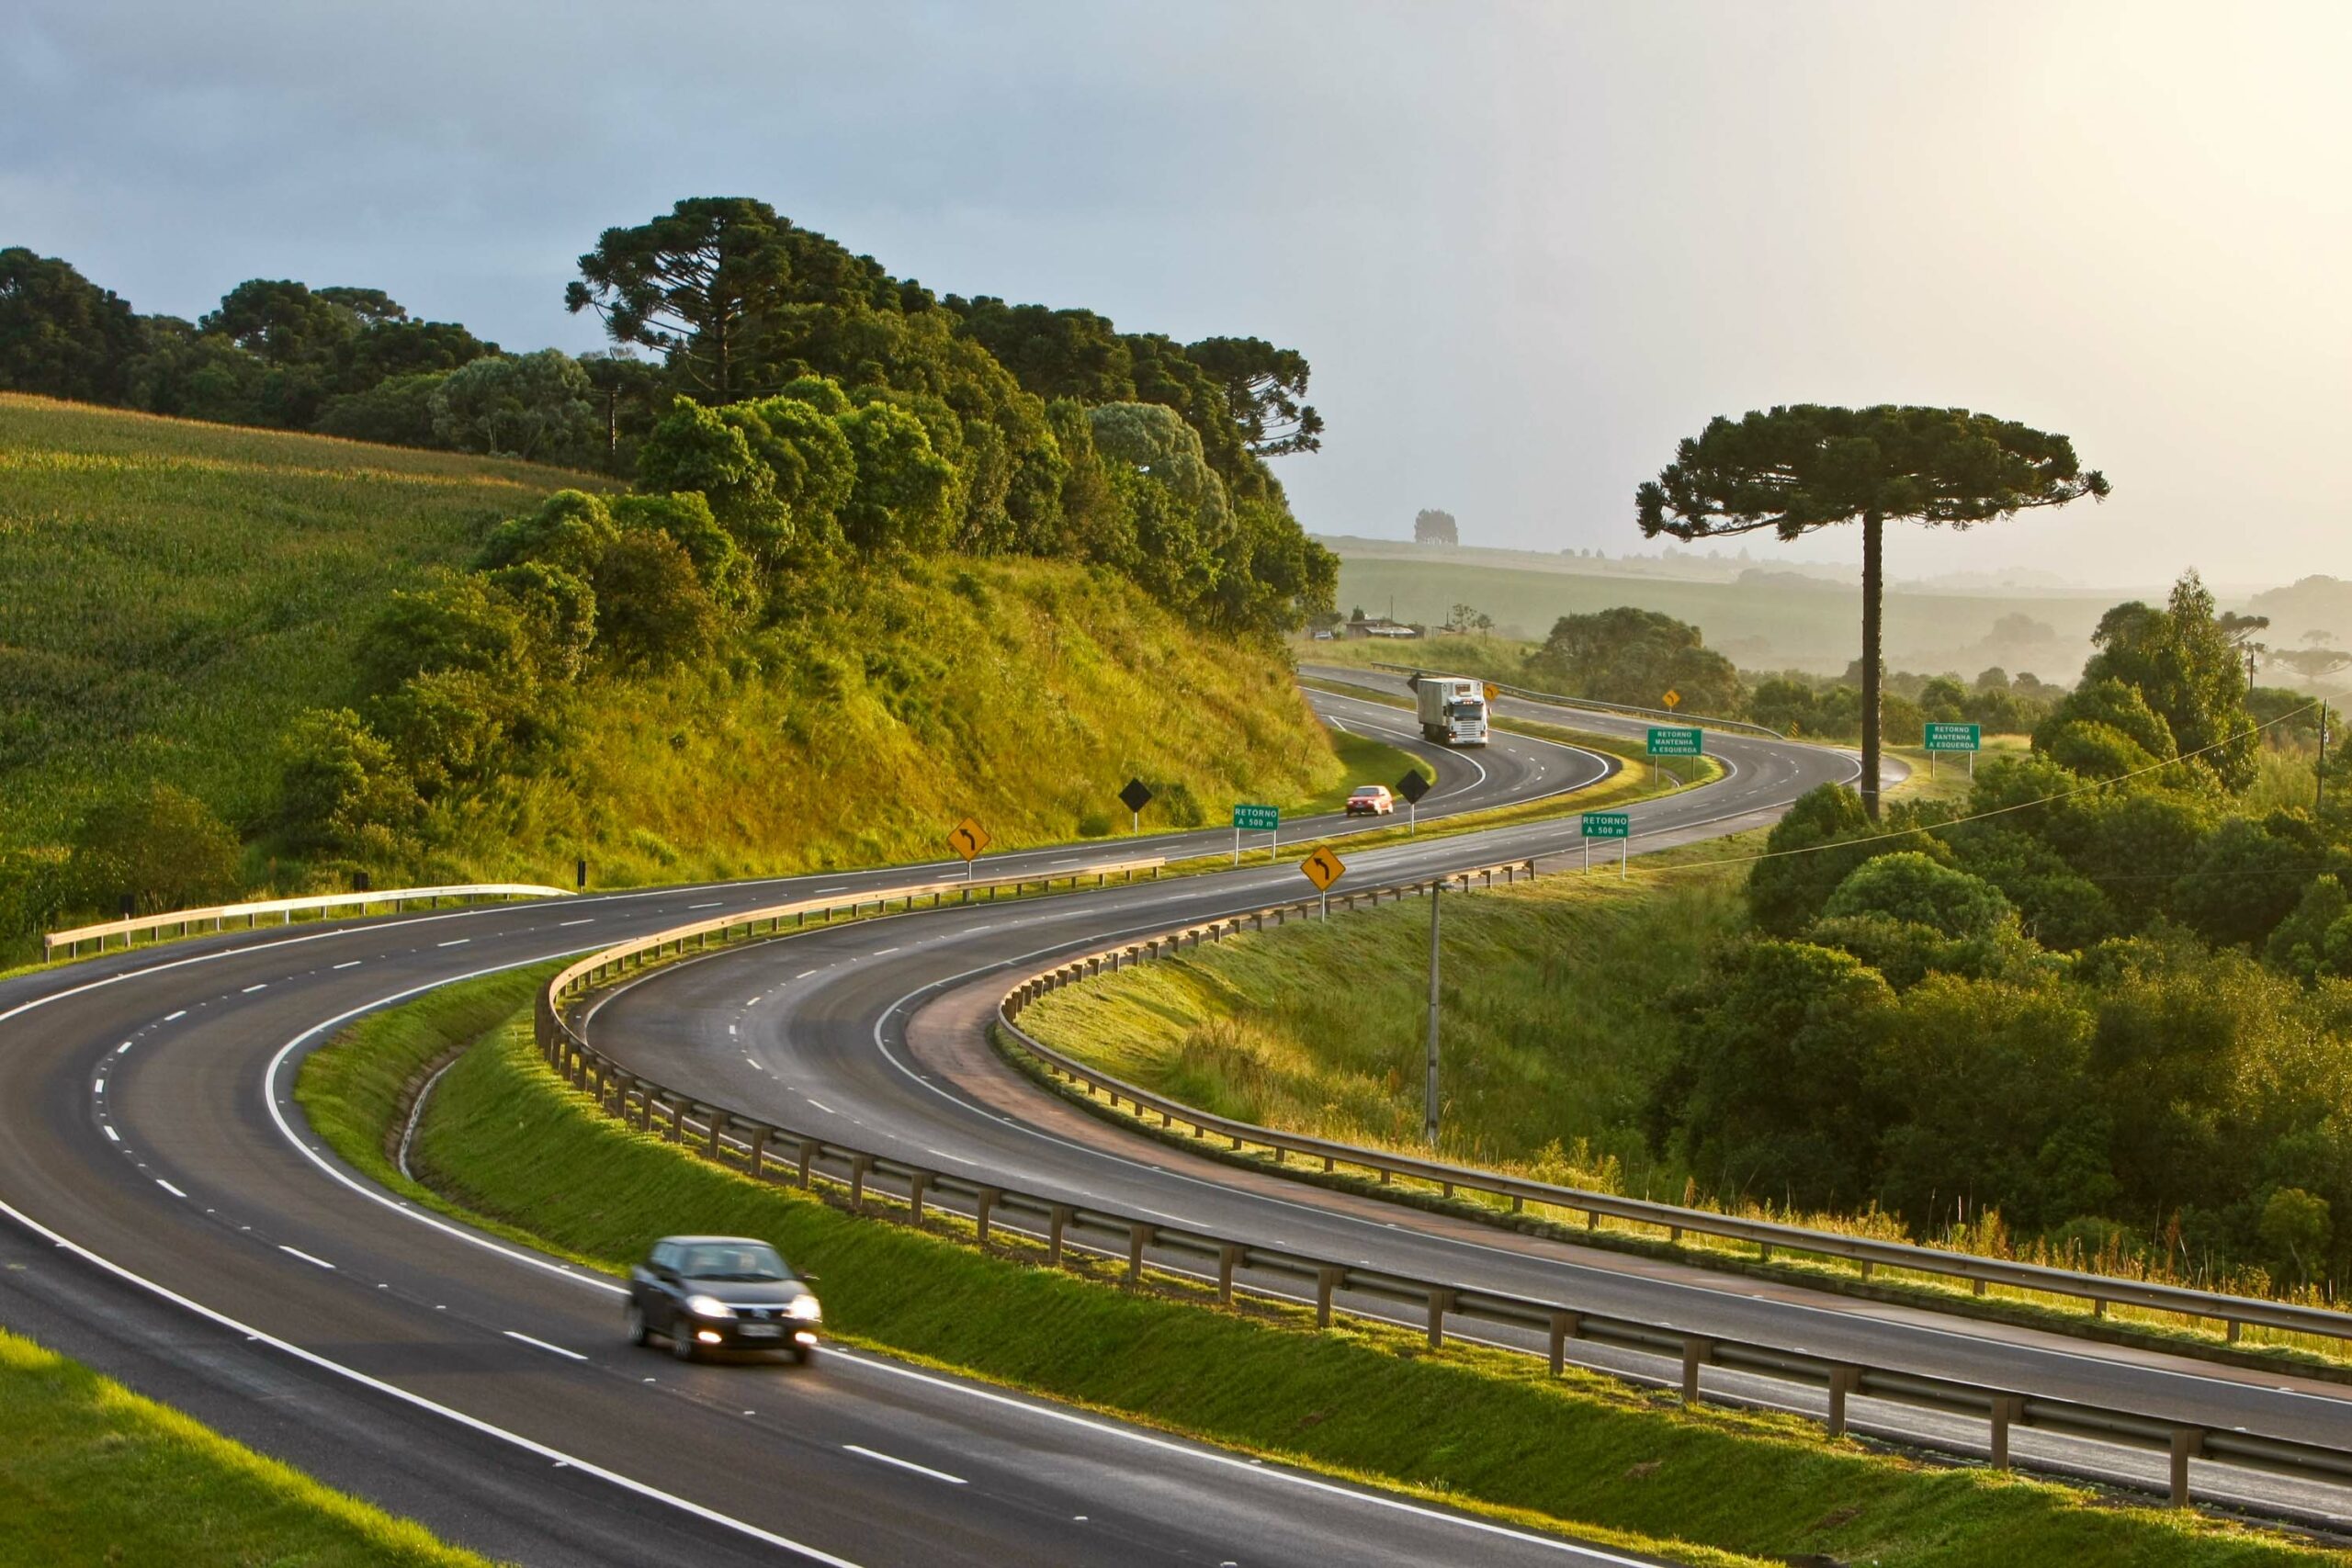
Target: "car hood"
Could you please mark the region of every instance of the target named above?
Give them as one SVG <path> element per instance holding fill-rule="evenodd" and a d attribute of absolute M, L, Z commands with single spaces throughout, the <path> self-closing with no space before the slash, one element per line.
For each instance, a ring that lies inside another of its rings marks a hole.
<path fill-rule="evenodd" d="M 810 1293 L 806 1285 L 797 1280 L 752 1281 L 687 1278 L 683 1282 L 685 1288 L 695 1293 L 710 1295 L 730 1305 L 763 1305 L 786 1306 L 803 1293 Z"/>

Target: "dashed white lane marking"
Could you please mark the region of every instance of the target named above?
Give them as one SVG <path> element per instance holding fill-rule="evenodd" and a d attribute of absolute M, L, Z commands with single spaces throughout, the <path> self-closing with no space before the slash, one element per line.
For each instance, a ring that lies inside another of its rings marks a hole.
<path fill-rule="evenodd" d="M 187 1196 L 184 1191 L 166 1180 L 155 1178 L 157 1185 L 175 1197 L 185 1200 Z"/>
<path fill-rule="evenodd" d="M 830 1107 L 811 1098 L 806 1100 L 811 1107 L 828 1114 L 839 1114 Z"/>
<path fill-rule="evenodd" d="M 111 1125 L 103 1126 L 102 1130 L 109 1141 L 119 1143 L 120 1139 L 118 1132 Z"/>
<path fill-rule="evenodd" d="M 280 1250 L 299 1259 L 331 1271 L 335 1269 L 336 1266 L 323 1259 L 287 1245 L 279 1244 Z"/>
<path fill-rule="evenodd" d="M 724 900 L 718 900 L 694 904 L 684 907 L 688 912 L 702 909 L 719 907 L 723 904 Z"/>
<path fill-rule="evenodd" d="M 166 1015 L 162 1021 L 168 1022 L 176 1021 L 187 1016 L 187 1010 L 182 1010 Z"/>
<path fill-rule="evenodd" d="M 763 1070 L 758 1061 L 747 1054 L 743 1059 L 756 1070 Z"/>
<path fill-rule="evenodd" d="M 132 1042 L 125 1041 L 117 1048 L 116 1055 L 119 1055 L 128 1053 L 132 1047 Z"/>
<path fill-rule="evenodd" d="M 815 889 L 815 895 L 820 897 L 847 891 L 847 886 L 843 886 L 834 887 Z"/>
<path fill-rule="evenodd" d="M 739 1032 L 737 1026 L 730 1023 L 728 1027 L 728 1031 L 730 1036 L 736 1036 Z"/>
<path fill-rule="evenodd" d="M 335 970 L 341 970 L 360 965 L 365 961 L 356 960 L 337 964 L 332 966 Z"/>
<path fill-rule="evenodd" d="M 877 957 L 890 954 L 899 951 L 899 947 L 895 945 L 876 951 L 874 956 Z"/>
<path fill-rule="evenodd" d="M 870 1460 L 888 1464 L 950 1484 L 961 1486 L 967 1484 L 965 1479 L 940 1471 L 854 1444 L 843 1444 L 844 1450 Z"/>
<path fill-rule="evenodd" d="M 819 972 L 816 968 L 815 969 L 804 970 L 795 976 L 796 979 L 806 978 Z"/>
<path fill-rule="evenodd" d="M 106 1080 L 102 1077 L 95 1080 L 94 1094 L 104 1095 L 106 1085 Z"/>
<path fill-rule="evenodd" d="M 505 1337 L 543 1350 L 577 1361 L 585 1361 L 590 1359 L 584 1355 L 515 1331 L 502 1331 Z"/>
<path fill-rule="evenodd" d="M 584 918 L 576 919 L 559 922 L 558 929 L 563 929 L 594 922 L 594 918 Z"/>
<path fill-rule="evenodd" d="M 469 943 L 472 939 L 469 938 L 460 938 L 436 943 L 436 947 L 447 948 Z"/>

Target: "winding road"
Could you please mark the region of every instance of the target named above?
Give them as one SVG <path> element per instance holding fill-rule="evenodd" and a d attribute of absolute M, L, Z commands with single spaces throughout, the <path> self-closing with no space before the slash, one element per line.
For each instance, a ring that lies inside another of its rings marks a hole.
<path fill-rule="evenodd" d="M 900 868 L 565 899 L 213 938 L 116 955 L 0 984 L 0 1320 L 259 1448 L 484 1552 L 526 1563 L 642 1563 L 653 1540 L 718 1562 L 1521 1563 L 1634 1562 L 1623 1554 L 1332 1483 L 876 1356 L 832 1349 L 804 1372 L 679 1365 L 621 1341 L 616 1283 L 421 1213 L 361 1179 L 319 1145 L 289 1099 L 300 1055 L 352 1017 L 462 978 L 582 951 L 738 908 L 910 880 Z M 1012 905 L 959 907 L 812 931 L 661 970 L 603 999 L 590 1027 L 600 1045 L 652 1076 L 782 1122 L 992 1171 L 1011 1182 L 1289 1247 L 1589 1301 L 1592 1310 L 1653 1317 L 1983 1381 L 2164 1409 L 2296 1438 L 2343 1426 L 2344 1391 L 1568 1248 L 1212 1165 L 1122 1134 L 1013 1077 L 978 1038 L 1011 967 L 1294 894 L 1296 867 L 1259 865 Z M 1431 756 L 1440 775 L 1423 818 L 1586 787 L 1613 769 L 1600 753 L 1507 734 L 1478 754 L 1423 747 L 1394 707 L 1317 693 L 1327 718 Z M 1634 807 L 1637 852 L 1764 822 L 1807 786 L 1853 772 L 1844 753 L 1711 734 L 1726 779 Z M 1367 881 L 1566 849 L 1574 825 L 1555 820 L 1350 852 L 1351 875 Z M 1227 829 L 990 856 L 989 869 L 1041 875 L 1118 853 L 1195 854 L 1231 846 Z M 1285 826 L 1285 838 L 1361 830 L 1330 818 Z"/>

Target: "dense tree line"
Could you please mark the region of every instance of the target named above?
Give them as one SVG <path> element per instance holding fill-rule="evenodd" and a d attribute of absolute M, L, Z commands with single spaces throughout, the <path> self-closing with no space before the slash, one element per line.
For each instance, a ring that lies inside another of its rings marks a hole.
<path fill-rule="evenodd" d="M 2030 756 L 1982 761 L 1965 803 L 1901 805 L 1874 825 L 1850 790 L 1812 793 L 1775 827 L 1747 886 L 1751 931 L 1714 954 L 1708 976 L 1680 1001 L 1680 1053 L 1651 1105 L 1653 1138 L 1723 1190 L 1811 1206 L 1882 1204 L 1924 1234 L 1995 1211 L 2013 1231 L 2099 1250 L 2122 1240 L 2185 1272 L 2254 1265 L 2279 1281 L 2342 1281 L 2352 1265 L 2352 1072 L 2342 1046 L 2352 1015 L 2352 858 L 2342 818 L 2243 807 L 2258 738 L 2244 678 L 2211 598 L 2192 575 L 2160 606 L 2123 604 L 2107 616 L 2086 680 L 2038 725 Z"/>

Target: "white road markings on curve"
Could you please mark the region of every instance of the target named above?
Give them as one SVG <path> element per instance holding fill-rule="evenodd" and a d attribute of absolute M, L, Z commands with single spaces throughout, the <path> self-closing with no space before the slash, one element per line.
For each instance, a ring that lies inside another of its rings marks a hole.
<path fill-rule="evenodd" d="M 111 1142 L 119 1143 L 120 1139 L 119 1134 L 111 1125 L 102 1127 L 102 1130 Z"/>
<path fill-rule="evenodd" d="M 159 1178 L 155 1179 L 157 1185 L 175 1197 L 186 1200 L 187 1193 L 171 1183 Z"/>
<path fill-rule="evenodd" d="M 287 1245 L 279 1244 L 279 1250 L 321 1269 L 332 1271 L 336 1270 L 336 1266 L 330 1262 Z"/>
<path fill-rule="evenodd" d="M 339 970 L 360 965 L 364 961 L 353 960 L 333 965 L 333 969 Z"/>
<path fill-rule="evenodd" d="M 690 905 L 685 907 L 688 911 L 720 907 L 725 900 L 717 900 Z"/>
<path fill-rule="evenodd" d="M 876 950 L 873 956 L 882 956 L 893 953 L 900 950 L 899 946 L 894 945 L 884 949 Z"/>
<path fill-rule="evenodd" d="M 174 1021 L 187 1016 L 187 1010 L 182 1010 L 165 1016 L 162 1021 L 167 1022 Z"/>
<path fill-rule="evenodd" d="M 561 929 L 591 923 L 595 923 L 594 918 L 592 917 L 560 922 L 558 929 Z"/>
<path fill-rule="evenodd" d="M 102 1077 L 95 1081 L 94 1094 L 103 1095 L 106 1088 L 106 1080 Z"/>
<path fill-rule="evenodd" d="M 242 988 L 241 994 L 251 994 L 267 988 L 268 983 L 264 982 Z"/>
<path fill-rule="evenodd" d="M 804 1097 L 811 1107 L 828 1114 L 839 1114 L 830 1107 L 811 1098 Z"/>
<path fill-rule="evenodd" d="M 515 1331 L 508 1330 L 503 1332 L 505 1337 L 543 1350 L 577 1361 L 585 1361 L 590 1359 L 585 1355 L 534 1337 Z"/>
<path fill-rule="evenodd" d="M 470 942 L 471 938 L 460 938 L 436 943 L 436 947 L 445 948 L 466 944 Z"/>
<path fill-rule="evenodd" d="M 960 1486 L 967 1484 L 966 1479 L 855 1444 L 843 1444 L 844 1450 L 865 1458 L 894 1466 L 947 1483 Z"/>

